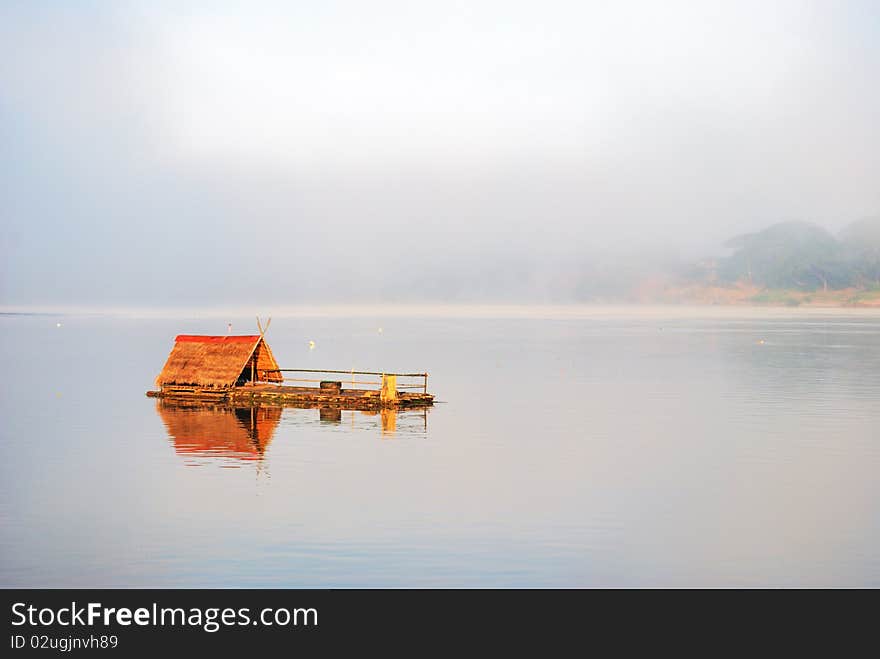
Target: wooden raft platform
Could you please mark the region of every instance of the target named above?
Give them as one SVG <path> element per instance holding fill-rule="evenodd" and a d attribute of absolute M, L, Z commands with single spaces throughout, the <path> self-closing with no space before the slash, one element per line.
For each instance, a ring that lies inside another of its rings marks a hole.
<path fill-rule="evenodd" d="M 382 400 L 378 390 L 351 389 L 330 390 L 313 387 L 288 386 L 258 383 L 253 385 L 246 385 L 224 389 L 213 389 L 165 386 L 161 391 L 148 391 L 146 395 L 150 397 L 183 400 L 199 400 L 246 404 L 265 403 L 280 405 L 290 404 L 300 407 L 335 407 L 348 410 L 375 410 L 387 408 L 405 409 L 432 406 L 434 398 L 432 394 L 417 392 L 398 392 L 396 400 Z"/>
<path fill-rule="evenodd" d="M 264 331 L 258 320 L 260 335 L 178 335 L 161 373 L 156 379 L 157 390 L 147 392 L 148 397 L 183 400 L 198 400 L 246 405 L 265 404 L 361 410 L 399 409 L 431 406 L 435 397 L 427 392 L 428 373 L 397 373 L 349 370 L 345 371 L 296 368 L 280 368 L 264 338 Z M 287 381 L 310 384 L 285 385 Z M 358 388 L 354 385 L 369 385 L 372 389 Z M 378 379 L 364 380 L 360 375 Z"/>

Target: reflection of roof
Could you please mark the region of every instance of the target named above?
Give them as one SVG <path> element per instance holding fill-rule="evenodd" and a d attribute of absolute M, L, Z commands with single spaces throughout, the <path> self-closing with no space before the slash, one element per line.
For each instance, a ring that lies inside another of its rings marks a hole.
<path fill-rule="evenodd" d="M 218 456 L 231 457 L 243 460 L 256 460 L 261 458 L 272 438 L 281 417 L 282 408 L 278 407 L 264 407 L 236 408 L 220 406 L 178 403 L 165 400 L 157 400 L 157 410 L 166 427 L 178 454 L 202 456 Z"/>
<path fill-rule="evenodd" d="M 259 335 L 239 336 L 208 336 L 180 335 L 175 338 L 175 343 L 162 371 L 155 381 L 158 386 L 171 385 L 180 385 L 210 387 L 226 387 L 234 385 L 251 361 L 252 356 L 256 354 L 256 370 L 260 372 L 257 379 L 264 381 L 283 382 L 282 374 L 275 372 L 264 372 L 279 368 L 266 342 Z"/>

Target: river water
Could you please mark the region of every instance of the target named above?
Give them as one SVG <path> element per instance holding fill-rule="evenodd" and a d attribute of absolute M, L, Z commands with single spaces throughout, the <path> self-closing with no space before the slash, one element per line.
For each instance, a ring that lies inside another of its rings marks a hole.
<path fill-rule="evenodd" d="M 327 309 L 276 315 L 266 338 L 283 367 L 427 372 L 438 403 L 429 410 L 386 415 L 293 409 L 175 408 L 146 397 L 178 333 L 254 332 L 253 319 L 217 312 L 192 316 L 155 313 L 0 315 L 0 352 L 5 376 L 0 383 L 0 586 L 86 587 L 735 586 L 880 586 L 880 311 L 575 307 L 569 308 Z"/>

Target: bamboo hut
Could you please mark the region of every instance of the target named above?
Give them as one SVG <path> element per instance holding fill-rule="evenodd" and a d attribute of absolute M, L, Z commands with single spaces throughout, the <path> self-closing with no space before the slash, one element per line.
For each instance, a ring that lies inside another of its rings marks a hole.
<path fill-rule="evenodd" d="M 170 388 L 225 389 L 251 382 L 266 382 L 279 383 L 283 381 L 278 365 L 268 345 L 262 335 L 225 336 L 178 335 L 168 359 L 156 380 L 156 385 L 163 390 Z"/>

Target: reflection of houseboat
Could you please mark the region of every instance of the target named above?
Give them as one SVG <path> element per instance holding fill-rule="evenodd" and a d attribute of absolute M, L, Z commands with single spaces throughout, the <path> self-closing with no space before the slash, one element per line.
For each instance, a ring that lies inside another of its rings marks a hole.
<path fill-rule="evenodd" d="M 176 453 L 195 458 L 227 458 L 246 461 L 262 461 L 281 421 L 284 408 L 262 404 L 235 406 L 225 403 L 163 398 L 156 401 L 157 411 L 166 428 Z M 353 429 L 357 423 L 360 428 L 380 426 L 383 437 L 393 437 L 398 431 L 398 417 L 404 420 L 403 433 L 426 432 L 428 408 L 401 410 L 391 407 L 378 410 L 352 410 L 343 412 L 339 407 L 311 409 L 311 406 L 301 406 L 309 408 L 306 414 L 289 417 L 286 422 L 306 426 L 314 426 L 315 422 L 337 426 L 350 422 Z M 292 407 L 302 407 L 295 404 L 286 405 L 288 414 L 293 414 Z M 381 423 L 369 422 L 375 418 Z"/>
<path fill-rule="evenodd" d="M 207 400 L 234 404 L 253 404 L 258 403 L 361 410 L 425 407 L 433 404 L 433 395 L 427 393 L 427 373 L 388 373 L 357 371 L 324 371 L 313 369 L 280 369 L 262 334 L 243 336 L 207 336 L 179 335 L 162 371 L 155 381 L 159 390 L 147 392 L 148 397 Z M 299 378 L 284 377 L 284 373 L 332 375 L 333 379 Z M 284 385 L 287 381 L 311 384 L 307 386 Z M 379 378 L 371 380 L 355 379 L 366 377 Z"/>
<path fill-rule="evenodd" d="M 257 460 L 261 459 L 280 421 L 282 412 L 282 407 L 256 406 L 245 408 L 235 408 L 220 404 L 209 404 L 160 399 L 157 403 L 157 409 L 178 454 L 202 457 L 227 457 L 243 460 Z"/>

